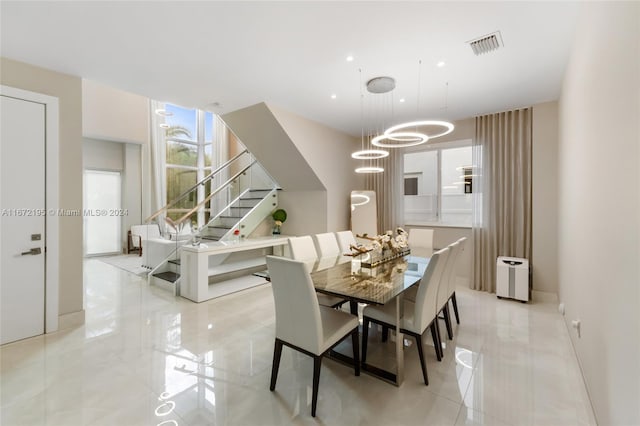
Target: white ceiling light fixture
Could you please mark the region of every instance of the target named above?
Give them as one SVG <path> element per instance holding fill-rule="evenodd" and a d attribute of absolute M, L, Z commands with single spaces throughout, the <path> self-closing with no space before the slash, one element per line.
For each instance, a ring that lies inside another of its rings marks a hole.
<path fill-rule="evenodd" d="M 390 127 L 385 131 L 385 136 L 398 136 L 397 132 L 404 129 L 413 127 L 414 128 L 425 126 L 439 126 L 445 129 L 439 133 L 436 133 L 432 135 L 426 134 L 428 140 L 446 135 L 450 133 L 454 130 L 455 126 L 451 123 L 446 121 L 436 120 L 422 120 L 420 121 L 416 121 L 404 123 Z"/>
<path fill-rule="evenodd" d="M 427 142 L 432 139 L 446 135 L 450 133 L 454 130 L 455 126 L 451 122 L 440 120 L 417 120 L 392 126 L 386 129 L 383 134 L 379 136 L 372 141 L 373 145 L 390 148 L 399 148 L 419 145 Z M 429 127 L 435 126 L 445 128 L 440 133 L 429 134 L 422 132 L 418 132 L 418 128 L 426 126 Z M 420 103 L 421 71 L 421 60 L 419 60 L 418 89 L 416 112 L 419 115 Z M 382 140 L 394 141 L 390 143 L 381 143 Z M 446 97 L 448 97 L 448 82 L 447 89 Z M 447 102 L 445 99 L 445 110 L 447 106 Z M 413 131 L 405 131 L 410 128 Z"/>
<path fill-rule="evenodd" d="M 375 150 L 363 150 L 354 152 L 351 154 L 351 158 L 364 160 L 371 159 L 376 159 L 388 157 L 390 152 L 382 150 Z"/>
<path fill-rule="evenodd" d="M 384 133 L 375 137 L 371 140 L 372 144 L 379 147 L 392 148 L 408 147 L 418 145 L 425 143 L 429 140 L 428 136 L 424 134 L 416 132 L 391 132 L 388 134 Z M 383 140 L 394 141 L 385 143 L 384 144 Z"/>
<path fill-rule="evenodd" d="M 375 166 L 363 166 L 365 167 L 360 167 L 355 169 L 355 172 L 360 174 L 367 173 L 379 173 L 384 172 L 384 168 Z"/>
<path fill-rule="evenodd" d="M 364 95 L 362 92 L 362 70 L 359 68 L 360 80 L 359 86 L 360 88 L 361 116 L 361 150 L 352 153 L 351 156 L 354 159 L 364 160 L 363 161 L 363 166 L 356 168 L 355 172 L 360 174 L 367 173 L 380 173 L 384 171 L 384 168 L 372 164 L 372 161 L 384 158 L 390 155 L 388 151 L 376 149 L 371 149 L 370 145 L 367 150 L 365 149 L 364 134 Z M 392 90 L 395 85 L 395 81 L 386 76 L 372 80 L 378 80 L 378 85 L 376 90 L 381 90 L 385 87 L 393 86 L 387 90 Z M 364 163 L 367 159 L 369 161 L 369 165 L 365 167 Z M 382 79 L 389 79 L 392 81 L 384 80 L 379 80 Z M 369 86 L 369 81 L 367 84 L 367 89 Z"/>

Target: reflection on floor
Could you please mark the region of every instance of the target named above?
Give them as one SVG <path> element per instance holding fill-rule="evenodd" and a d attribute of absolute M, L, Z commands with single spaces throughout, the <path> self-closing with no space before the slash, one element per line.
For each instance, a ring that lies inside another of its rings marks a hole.
<path fill-rule="evenodd" d="M 508 301 L 498 301 L 495 296 L 463 289 L 457 290 L 462 323 L 454 329 L 455 339 L 447 342 L 444 361 L 437 363 L 432 346 L 426 348 L 430 386 L 423 385 L 415 344 L 405 349 L 405 382 L 399 389 L 365 374 L 355 377 L 351 368 L 326 359 L 321 372 L 317 419 L 310 418 L 312 359 L 284 348 L 276 392 L 268 391 L 274 336 L 274 308 L 269 284 L 197 305 L 147 285 L 144 279 L 94 259 L 85 261 L 86 323 L 83 327 L 29 339 L 1 347 L 1 425 L 274 425 L 319 423 L 327 425 L 443 425 L 466 424 L 512 425 L 571 425 L 596 424 L 564 323 L 552 304 L 527 305 Z M 381 345 L 379 332 L 371 330 L 369 361 L 384 363 L 387 356 L 393 356 L 393 342 Z"/>

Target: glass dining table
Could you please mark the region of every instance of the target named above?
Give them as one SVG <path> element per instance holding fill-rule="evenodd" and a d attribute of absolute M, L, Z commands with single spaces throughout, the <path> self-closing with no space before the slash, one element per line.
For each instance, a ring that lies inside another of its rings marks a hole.
<path fill-rule="evenodd" d="M 403 335 L 400 331 L 400 320 L 402 313 L 402 295 L 409 288 L 419 283 L 429 262 L 428 258 L 407 255 L 381 264 L 373 268 L 365 267 L 366 264 L 357 258 L 351 258 L 343 256 L 333 259 L 320 259 L 313 264 L 311 275 L 312 281 L 317 292 L 346 299 L 351 303 L 351 313 L 357 315 L 357 303 L 381 305 L 392 303 L 396 304 L 396 326 L 395 351 L 396 365 L 395 372 L 386 370 L 366 363 L 361 365 L 362 371 L 399 386 L 403 383 L 404 377 Z M 354 359 L 337 351 L 332 351 L 330 357 L 352 365 Z"/>

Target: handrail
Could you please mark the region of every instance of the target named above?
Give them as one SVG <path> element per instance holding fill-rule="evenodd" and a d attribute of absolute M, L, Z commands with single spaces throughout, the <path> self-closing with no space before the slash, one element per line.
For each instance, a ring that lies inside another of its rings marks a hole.
<path fill-rule="evenodd" d="M 202 206 L 209 201 L 216 195 L 243 174 L 250 168 L 257 163 L 257 160 L 253 160 L 250 164 L 230 178 L 226 182 L 219 186 L 216 190 L 211 192 L 207 197 L 184 215 L 174 222 L 177 224 L 181 224 Z"/>
<path fill-rule="evenodd" d="M 204 184 L 209 180 L 213 179 L 213 177 L 223 169 L 246 153 L 249 153 L 248 149 L 245 149 L 232 158 L 227 161 L 220 166 L 215 170 L 201 180 L 185 191 L 175 199 L 168 203 L 164 206 L 154 213 L 144 221 L 146 223 L 154 219 L 171 206 L 175 204 L 184 198 L 195 189 L 200 185 Z"/>

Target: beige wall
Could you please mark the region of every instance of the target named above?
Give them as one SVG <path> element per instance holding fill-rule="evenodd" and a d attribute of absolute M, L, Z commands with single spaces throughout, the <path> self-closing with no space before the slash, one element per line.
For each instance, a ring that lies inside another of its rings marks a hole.
<path fill-rule="evenodd" d="M 639 173 L 640 145 L 640 2 L 584 3 L 570 62 L 567 68 L 560 101 L 559 210 L 558 234 L 559 248 L 559 297 L 566 307 L 566 321 L 586 382 L 598 423 L 604 425 L 640 425 L 640 279 L 640 177 Z M 572 320 L 581 320 L 581 338 L 570 326 Z"/>
<path fill-rule="evenodd" d="M 120 90 L 89 80 L 84 79 L 82 82 L 83 136 L 96 139 L 143 144 L 148 143 L 149 135 L 149 98 Z"/>
<path fill-rule="evenodd" d="M 558 106 L 556 102 L 533 105 L 532 164 L 532 256 L 530 260 L 533 275 L 533 290 L 557 294 L 558 290 L 557 253 L 557 237 L 558 233 L 557 218 L 558 196 Z"/>
<path fill-rule="evenodd" d="M 122 186 L 122 208 L 127 210 L 128 214 L 122 217 L 121 245 L 124 252 L 127 247 L 127 233 L 131 226 L 141 224 L 143 220 L 142 213 L 142 175 L 141 158 L 143 145 L 135 143 L 124 143 L 86 138 L 84 138 L 83 147 L 83 169 L 90 169 L 116 171 L 121 172 Z"/>
<path fill-rule="evenodd" d="M 350 136 L 274 106 L 262 103 L 224 115 L 222 118 L 233 132 L 255 156 L 282 188 L 279 197 L 280 206 L 290 214 L 282 230 L 284 234 L 298 235 L 335 230 L 350 229 L 350 190 L 363 188 L 363 179 L 354 172 L 355 164 L 350 155 L 357 147 L 357 141 Z"/>
<path fill-rule="evenodd" d="M 268 105 L 275 116 L 322 183 L 326 189 L 326 229 L 321 231 L 336 231 L 350 229 L 350 196 L 351 190 L 363 189 L 364 182 L 361 176 L 355 173 L 357 162 L 351 158 L 351 153 L 359 149 L 357 141 L 352 137 L 319 123 L 274 106 Z"/>
<path fill-rule="evenodd" d="M 124 144 L 117 142 L 99 140 L 87 138 L 83 138 L 83 169 L 90 169 L 116 171 L 122 171 L 124 167 Z"/>
<path fill-rule="evenodd" d="M 59 207 L 63 209 L 82 209 L 82 86 L 80 78 L 51 71 L 0 57 L 0 83 L 4 85 L 53 96 L 59 98 L 59 113 L 60 127 L 59 147 L 60 151 L 59 160 Z M 60 226 L 59 251 L 60 255 L 59 274 L 59 315 L 83 311 L 82 236 L 82 217 L 60 217 Z"/>

